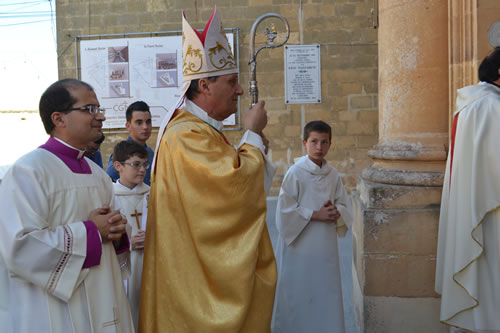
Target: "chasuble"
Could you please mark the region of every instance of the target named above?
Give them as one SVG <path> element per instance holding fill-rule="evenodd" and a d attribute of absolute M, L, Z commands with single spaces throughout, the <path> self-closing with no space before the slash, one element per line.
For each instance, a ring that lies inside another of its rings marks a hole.
<path fill-rule="evenodd" d="M 108 176 L 100 167 L 83 156 L 83 151 L 78 151 L 51 137 L 46 144 L 23 156 L 9 169 L 0 186 L 0 274 L 0 331 L 11 333 L 54 332 L 75 333 L 100 332 L 117 332 L 126 333 L 135 331 L 122 281 L 128 274 L 129 262 L 128 242 L 125 252 L 118 255 L 111 241 L 101 242 L 97 233 L 97 245 L 91 243 L 88 238 L 92 236 L 84 223 L 94 223 L 87 220 L 91 211 L 106 205 L 114 208 L 112 184 Z M 87 258 L 96 251 L 95 262 L 88 264 Z"/>
<path fill-rule="evenodd" d="M 500 300 L 500 157 L 499 149 L 500 137 L 500 88 L 488 83 L 481 82 L 477 85 L 466 87 L 458 90 L 456 118 L 446 169 L 442 196 L 438 240 L 435 289 L 441 296 L 441 322 L 465 330 L 477 332 L 500 332 L 500 319 L 498 315 Z"/>
<path fill-rule="evenodd" d="M 243 144 L 238 150 L 228 144 L 223 136 L 216 128 L 185 110 L 177 110 L 167 127 L 160 144 L 150 192 L 141 296 L 140 332 L 203 332 L 207 333 L 240 332 L 269 332 L 276 281 L 276 267 L 270 239 L 266 225 L 266 198 L 264 182 L 264 157 L 260 149 L 250 144 Z M 186 106 L 197 107 L 186 99 Z"/>

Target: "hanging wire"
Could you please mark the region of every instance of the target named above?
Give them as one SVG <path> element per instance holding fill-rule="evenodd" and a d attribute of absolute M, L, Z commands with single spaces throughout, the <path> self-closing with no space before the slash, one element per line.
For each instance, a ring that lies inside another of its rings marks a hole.
<path fill-rule="evenodd" d="M 54 10 L 52 7 L 52 0 L 38 0 L 40 1 L 16 2 L 0 4 L 0 22 L 5 22 L 4 24 L 0 24 L 0 27 L 9 27 L 30 24 L 34 24 L 43 22 L 52 21 L 52 34 L 55 41 L 54 24 Z M 49 10 L 21 11 L 23 9 L 34 6 L 45 5 L 48 1 L 51 9 Z M 44 20 L 41 18 L 46 18 L 50 17 L 50 19 Z M 5 8 L 5 6 L 10 6 L 9 8 Z M 7 22 L 14 22 L 12 23 L 5 23 Z"/>
<path fill-rule="evenodd" d="M 11 12 L 23 9 L 30 7 L 36 6 L 40 4 L 41 4 L 41 2 L 38 2 L 29 4 L 26 5 L 18 8 L 8 10 L 8 9 L 3 10 L 6 12 Z"/>
<path fill-rule="evenodd" d="M 38 0 L 40 1 L 21 2 L 14 3 L 0 4 L 0 6 L 11 6 L 27 4 L 41 3 L 45 1 Z"/>
<path fill-rule="evenodd" d="M 20 18 L 40 17 L 48 17 L 51 15 L 49 11 L 43 12 L 39 11 L 41 12 L 22 12 L 6 13 L 0 12 L 0 19 Z"/>
<path fill-rule="evenodd" d="M 50 21 L 50 19 L 47 19 L 45 20 L 32 21 L 26 22 L 16 23 L 0 25 L 0 27 L 16 26 L 19 25 L 30 24 L 34 23 L 45 22 Z"/>
<path fill-rule="evenodd" d="M 54 10 L 52 6 L 52 1 L 50 0 L 48 0 L 50 5 L 51 19 L 51 30 L 53 38 L 56 51 L 57 53 L 57 40 L 55 30 L 55 23 Z"/>

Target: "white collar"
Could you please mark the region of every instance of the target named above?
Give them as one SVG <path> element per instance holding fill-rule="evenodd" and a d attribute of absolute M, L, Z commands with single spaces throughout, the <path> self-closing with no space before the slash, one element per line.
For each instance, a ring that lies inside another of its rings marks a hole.
<path fill-rule="evenodd" d="M 192 101 L 186 98 L 185 101 L 185 109 L 189 112 L 203 121 L 207 123 L 219 131 L 222 131 L 223 127 L 223 122 L 221 121 L 216 120 L 210 117 L 207 113 L 207 112 L 197 105 Z"/>
<path fill-rule="evenodd" d="M 68 147 L 73 149 L 79 151 L 79 153 L 77 157 L 77 159 L 81 159 L 83 156 L 85 152 L 85 150 L 81 150 L 72 146 L 68 144 L 62 140 L 54 136 L 53 137 L 54 139 Z"/>
<path fill-rule="evenodd" d="M 325 175 L 329 173 L 331 170 L 331 166 L 323 159 L 321 167 L 311 160 L 308 155 L 307 155 L 294 159 L 294 161 L 296 166 L 309 172 L 313 174 L 321 175 Z"/>
<path fill-rule="evenodd" d="M 136 192 L 141 184 L 136 185 L 135 187 L 131 189 L 128 187 L 122 184 L 121 183 L 119 178 L 116 182 L 116 184 L 117 184 L 122 187 L 122 190 L 126 189 L 127 190 L 132 192 Z"/>

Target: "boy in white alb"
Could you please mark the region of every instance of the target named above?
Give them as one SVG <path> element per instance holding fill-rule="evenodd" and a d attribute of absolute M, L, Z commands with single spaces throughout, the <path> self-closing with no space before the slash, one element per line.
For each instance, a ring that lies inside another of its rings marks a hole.
<path fill-rule="evenodd" d="M 337 234 L 343 236 L 345 232 L 345 225 L 350 225 L 353 219 L 350 200 L 343 186 L 341 178 L 336 169 L 326 163 L 325 157 L 331 145 L 331 127 L 322 121 L 314 121 L 307 124 L 304 129 L 303 142 L 307 155 L 296 160 L 294 165 L 289 169 L 284 178 L 279 196 L 276 214 L 276 223 L 279 234 L 276 250 L 276 258 L 278 266 L 278 279 L 272 324 L 272 332 L 294 333 L 311 332 L 320 333 L 327 332 L 344 333 L 343 305 L 337 241 Z"/>
<path fill-rule="evenodd" d="M 147 159 L 148 153 L 145 146 L 131 140 L 119 142 L 114 148 L 113 155 L 113 165 L 121 177 L 114 183 L 115 201 L 121 212 L 127 219 L 127 228 L 131 241 L 131 274 L 129 278 L 126 282 L 126 288 L 136 331 L 138 326 L 139 306 L 144 247 L 145 233 L 145 225 L 141 225 L 143 210 L 147 205 L 144 204 L 150 187 L 143 182 L 149 164 Z"/>

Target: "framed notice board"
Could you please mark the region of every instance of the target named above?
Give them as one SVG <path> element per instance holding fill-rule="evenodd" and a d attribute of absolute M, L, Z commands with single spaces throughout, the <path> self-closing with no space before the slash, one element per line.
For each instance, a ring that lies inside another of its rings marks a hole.
<path fill-rule="evenodd" d="M 102 107 L 106 109 L 106 120 L 103 124 L 103 128 L 120 130 L 125 128 L 125 112 L 129 104 L 139 100 L 145 101 L 150 107 L 152 117 L 153 127 L 159 127 L 167 110 L 173 106 L 180 96 L 180 89 L 182 85 L 182 31 L 173 31 L 76 36 L 75 41 L 76 69 L 76 77 L 90 84 L 94 89 Z M 239 28 L 230 28 L 225 30 L 231 47 L 237 61 L 239 74 Z M 238 112 L 224 121 L 225 130 L 240 130 L 240 102 L 238 102 Z"/>

